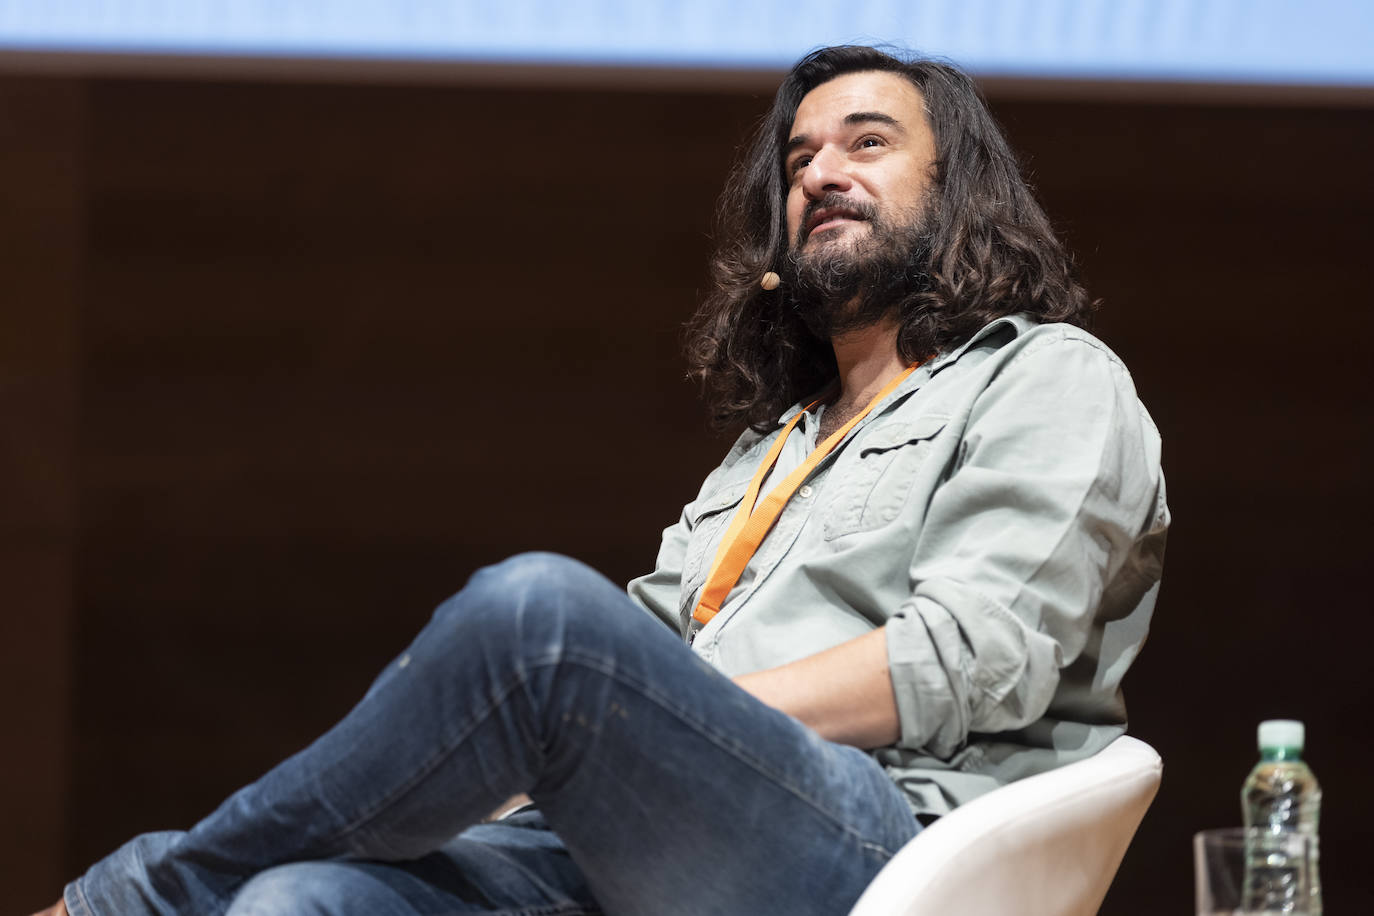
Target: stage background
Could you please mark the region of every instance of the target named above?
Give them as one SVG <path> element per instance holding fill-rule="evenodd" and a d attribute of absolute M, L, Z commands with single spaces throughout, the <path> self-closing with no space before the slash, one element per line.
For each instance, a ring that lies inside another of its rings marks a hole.
<path fill-rule="evenodd" d="M 725 86 L 698 91 L 607 86 L 381 85 L 7 75 L 0 79 L 0 690 L 5 736 L 0 769 L 0 910 L 19 913 L 51 902 L 62 882 L 135 831 L 184 826 L 341 715 L 439 602 L 479 566 L 524 549 L 567 551 L 622 581 L 651 566 L 659 535 L 728 444 L 709 434 L 678 355 L 680 329 L 703 290 L 713 202 L 742 135 L 767 104 L 767 93 Z M 1259 718 L 1292 715 L 1308 721 L 1309 758 L 1324 784 L 1323 867 L 1331 913 L 1369 912 L 1369 707 L 1371 455 L 1367 342 L 1374 327 L 1366 278 L 1374 235 L 1374 118 L 1358 103 L 1140 94 L 1055 97 L 1003 87 L 991 102 L 1104 306 L 1096 329 L 1125 358 L 1163 434 L 1174 526 L 1154 631 L 1126 684 L 1132 731 L 1164 754 L 1164 786 L 1128 855 L 1103 912 L 1138 915 L 1190 911 L 1192 831 L 1233 824 Z"/>

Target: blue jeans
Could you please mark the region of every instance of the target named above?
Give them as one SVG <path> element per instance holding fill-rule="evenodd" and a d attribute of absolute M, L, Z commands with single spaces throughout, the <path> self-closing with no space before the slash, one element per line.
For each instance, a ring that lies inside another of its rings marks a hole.
<path fill-rule="evenodd" d="M 762 704 L 709 666 L 599 574 L 564 557 L 531 553 L 479 572 L 461 593 L 440 606 L 410 647 L 379 676 L 361 702 L 327 734 L 230 798 L 190 831 L 142 834 L 65 888 L 71 916 L 132 916 L 145 913 L 249 916 L 356 913 L 377 916 L 453 913 L 562 914 L 844 914 L 888 858 L 920 829 L 899 791 L 865 752 L 825 741 L 790 717 Z M 495 824 L 473 826 L 512 794 L 529 793 L 538 809 Z"/>

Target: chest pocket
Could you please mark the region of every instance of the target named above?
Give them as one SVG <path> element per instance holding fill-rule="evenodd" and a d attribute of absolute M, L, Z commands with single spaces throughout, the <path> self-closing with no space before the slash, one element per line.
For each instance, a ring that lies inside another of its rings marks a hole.
<path fill-rule="evenodd" d="M 909 421 L 890 421 L 864 431 L 847 448 L 829 474 L 828 498 L 822 511 L 824 537 L 829 540 L 853 533 L 871 530 L 890 523 L 898 517 L 910 494 L 915 478 L 930 452 L 932 443 L 948 422 L 948 416 L 926 415 Z"/>
<path fill-rule="evenodd" d="M 692 509 L 692 528 L 683 565 L 684 597 L 700 585 L 707 572 L 710 561 L 714 559 L 715 550 L 751 481 L 747 477 L 727 482 L 719 489 L 703 499 Z"/>

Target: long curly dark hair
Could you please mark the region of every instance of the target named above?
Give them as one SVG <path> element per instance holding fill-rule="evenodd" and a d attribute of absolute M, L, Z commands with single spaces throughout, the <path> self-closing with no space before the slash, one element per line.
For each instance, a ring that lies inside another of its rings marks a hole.
<path fill-rule="evenodd" d="M 717 210 L 717 248 L 711 264 L 713 289 L 688 325 L 686 348 L 690 377 L 702 385 L 714 425 L 723 429 L 744 422 L 760 432 L 774 427 L 782 410 L 831 382 L 838 372 L 830 343 L 809 330 L 783 288 L 770 292 L 760 288 L 760 276 L 781 266 L 789 248 L 784 219 L 788 186 L 783 173 L 783 153 L 800 100 L 813 88 L 845 73 L 887 71 L 907 77 L 921 92 L 937 148 L 929 223 L 933 235 L 929 278 L 894 305 L 900 318 L 898 353 L 909 362 L 958 345 L 994 318 L 1023 311 L 1040 321 L 1085 325 L 1094 305 L 1078 281 L 1074 264 L 1023 178 L 1016 159 L 971 78 L 952 66 L 927 59 L 903 60 L 867 45 L 818 49 L 799 61 L 788 74 L 727 182 Z"/>

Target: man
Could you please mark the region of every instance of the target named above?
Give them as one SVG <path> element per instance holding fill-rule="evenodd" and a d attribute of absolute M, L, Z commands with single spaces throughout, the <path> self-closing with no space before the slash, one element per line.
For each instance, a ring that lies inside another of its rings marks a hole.
<path fill-rule="evenodd" d="M 1118 359 L 1081 328 L 1090 302 L 969 79 L 934 62 L 904 63 L 868 48 L 831 48 L 810 54 L 791 71 L 724 195 L 715 289 L 694 321 L 688 357 L 719 421 L 750 426 L 664 537 L 655 570 L 622 592 L 573 560 L 531 554 L 481 572 L 447 604 L 335 729 L 231 798 L 192 830 L 139 836 L 70 884 L 56 913 L 291 913 L 845 913 L 884 863 L 929 820 L 999 784 L 1095 753 L 1125 729 L 1119 681 L 1143 641 L 1158 583 L 1167 521 L 1157 435 Z M 536 807 L 493 824 L 474 825 L 503 799 L 524 792 Z"/>

